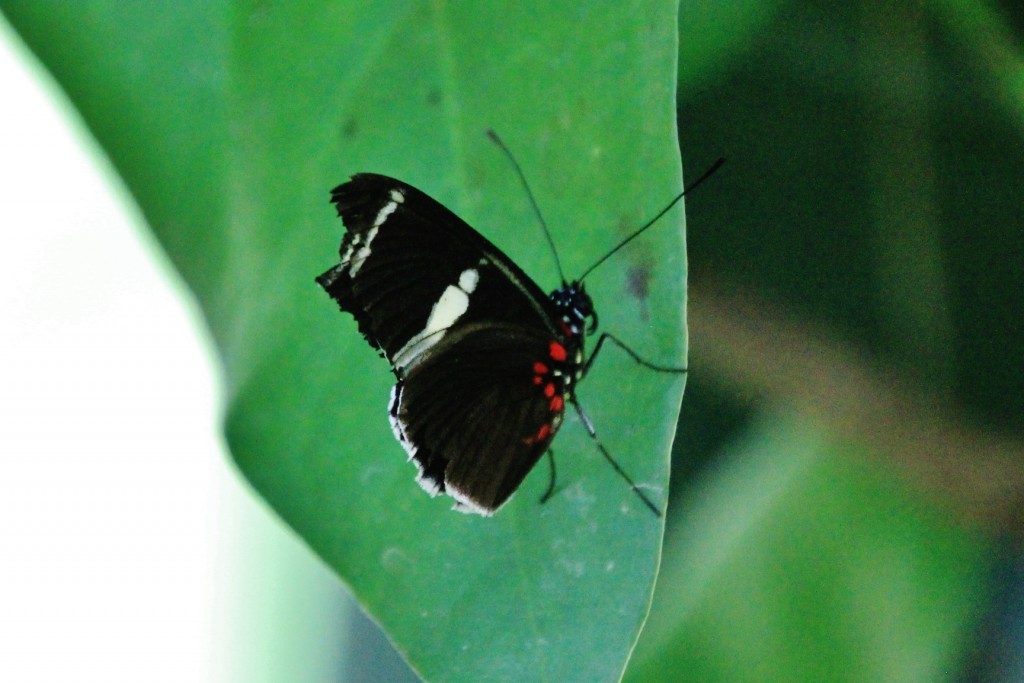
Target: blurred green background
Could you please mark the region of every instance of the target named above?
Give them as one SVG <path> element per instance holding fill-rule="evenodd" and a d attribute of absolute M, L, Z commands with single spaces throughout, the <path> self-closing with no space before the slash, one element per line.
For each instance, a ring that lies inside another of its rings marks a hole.
<path fill-rule="evenodd" d="M 690 371 L 675 447 L 664 562 L 650 618 L 627 673 L 629 681 L 1024 681 L 1024 445 L 1022 441 L 1024 277 L 1021 183 L 1024 171 L 1024 11 L 1010 2 L 684 2 L 679 6 L 678 135 L 687 179 L 722 155 L 729 163 L 688 200 Z M 412 679 L 379 632 L 353 608 L 352 639 L 338 655 L 346 681 Z"/>
<path fill-rule="evenodd" d="M 687 173 L 721 153 L 730 159 L 724 170 L 688 202 L 691 370 L 674 453 L 673 514 L 654 612 L 634 658 L 630 680 L 1023 681 L 1024 606 L 1021 602 L 1021 506 L 1024 487 L 1022 332 L 1024 64 L 1021 39 L 1024 15 L 1015 3 L 748 2 L 682 3 L 678 130 Z"/>

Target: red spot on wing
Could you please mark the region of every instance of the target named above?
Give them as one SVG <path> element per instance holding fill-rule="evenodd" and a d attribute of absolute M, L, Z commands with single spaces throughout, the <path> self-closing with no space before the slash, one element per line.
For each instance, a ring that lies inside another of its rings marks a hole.
<path fill-rule="evenodd" d="M 548 365 L 538 361 L 533 364 L 532 369 L 534 373 L 532 380 L 533 384 L 538 386 L 543 385 L 543 394 L 549 401 L 549 408 L 551 412 L 556 414 L 554 419 L 558 420 L 564 407 L 564 397 L 560 394 L 555 382 L 546 380 L 551 371 Z M 553 435 L 554 426 L 550 422 L 541 425 L 535 433 L 523 438 L 522 442 L 527 445 L 534 445 L 545 441 Z M 549 345 L 549 357 L 556 362 L 564 362 L 567 357 L 567 352 L 564 346 L 557 341 L 551 341 Z"/>
<path fill-rule="evenodd" d="M 538 430 L 535 434 L 526 437 L 522 440 L 524 444 L 529 445 L 544 441 L 551 433 L 551 425 L 545 422 Z"/>

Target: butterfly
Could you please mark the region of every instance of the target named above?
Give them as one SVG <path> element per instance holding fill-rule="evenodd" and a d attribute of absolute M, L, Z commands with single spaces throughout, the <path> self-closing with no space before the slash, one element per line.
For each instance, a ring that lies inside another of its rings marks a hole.
<path fill-rule="evenodd" d="M 606 340 L 617 344 L 644 366 L 667 372 L 686 372 L 647 363 L 618 339 L 604 332 L 588 357 L 585 348 L 585 337 L 596 330 L 597 314 L 581 278 L 563 283 L 548 295 L 504 253 L 455 214 L 423 192 L 397 179 L 363 172 L 331 190 L 331 199 L 346 229 L 339 251 L 340 262 L 315 279 L 342 309 L 353 315 L 363 336 L 389 362 L 396 379 L 388 409 L 392 432 L 419 469 L 418 482 L 430 495 L 447 494 L 456 500 L 455 509 L 489 516 L 502 507 L 549 448 L 564 419 L 566 407 L 571 404 L 607 459 L 655 514 L 661 512 L 618 465 L 600 442 L 574 394 Z M 682 193 L 661 213 L 587 270 L 584 276 L 673 207 Z M 497 136 L 490 134 L 510 158 L 536 210 L 536 202 L 517 163 Z M 545 500 L 554 486 L 554 462 L 552 458 L 552 480 Z"/>

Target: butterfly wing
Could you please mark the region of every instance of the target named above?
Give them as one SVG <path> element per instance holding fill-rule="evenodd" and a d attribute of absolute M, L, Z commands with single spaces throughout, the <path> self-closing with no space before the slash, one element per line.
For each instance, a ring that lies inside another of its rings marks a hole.
<path fill-rule="evenodd" d="M 420 469 L 419 483 L 431 494 L 445 492 L 454 497 L 463 511 L 491 514 L 509 498 L 549 446 L 560 425 L 564 407 L 565 376 L 553 373 L 554 361 L 538 362 L 551 354 L 549 340 L 526 329 L 510 325 L 465 326 L 445 338 L 424 362 L 414 365 L 393 390 L 390 413 L 393 431 Z"/>
<path fill-rule="evenodd" d="M 388 359 L 397 378 L 390 409 L 393 431 L 420 469 L 420 483 L 429 493 L 451 493 L 465 510 L 489 515 L 508 499 L 548 447 L 561 421 L 566 377 L 573 376 L 570 367 L 556 374 L 555 366 L 566 361 L 565 343 L 554 305 L 532 280 L 486 239 L 435 200 L 399 180 L 372 174 L 359 174 L 332 191 L 332 198 L 347 229 L 340 247 L 341 262 L 316 280 L 356 320 L 364 337 Z M 553 342 L 561 351 L 557 360 L 550 357 Z"/>
<path fill-rule="evenodd" d="M 332 191 L 332 199 L 347 229 L 340 247 L 341 262 L 316 280 L 337 301 L 341 309 L 353 314 L 365 339 L 387 357 L 399 377 L 457 323 L 462 325 L 490 321 L 513 321 L 522 326 L 555 332 L 550 301 L 531 279 L 493 245 L 445 207 L 418 190 L 398 180 L 374 174 L 358 174 Z"/>

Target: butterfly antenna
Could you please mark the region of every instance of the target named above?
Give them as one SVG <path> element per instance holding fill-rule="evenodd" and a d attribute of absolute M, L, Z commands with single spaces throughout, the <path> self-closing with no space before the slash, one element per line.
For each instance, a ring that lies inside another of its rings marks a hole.
<path fill-rule="evenodd" d="M 508 159 L 516 172 L 529 200 L 533 210 L 540 223 L 554 259 L 560 280 L 565 284 L 565 279 L 557 252 L 547 224 L 543 217 L 523 171 L 510 150 L 493 129 L 487 129 L 487 135 L 502 151 Z"/>
<path fill-rule="evenodd" d="M 650 220 L 623 240 L 587 269 L 577 280 L 583 281 L 586 277 L 590 273 L 625 246 L 649 228 L 669 211 L 687 194 L 701 184 L 718 170 L 725 163 L 725 158 L 720 158 L 695 181 L 689 185 L 664 208 Z"/>

